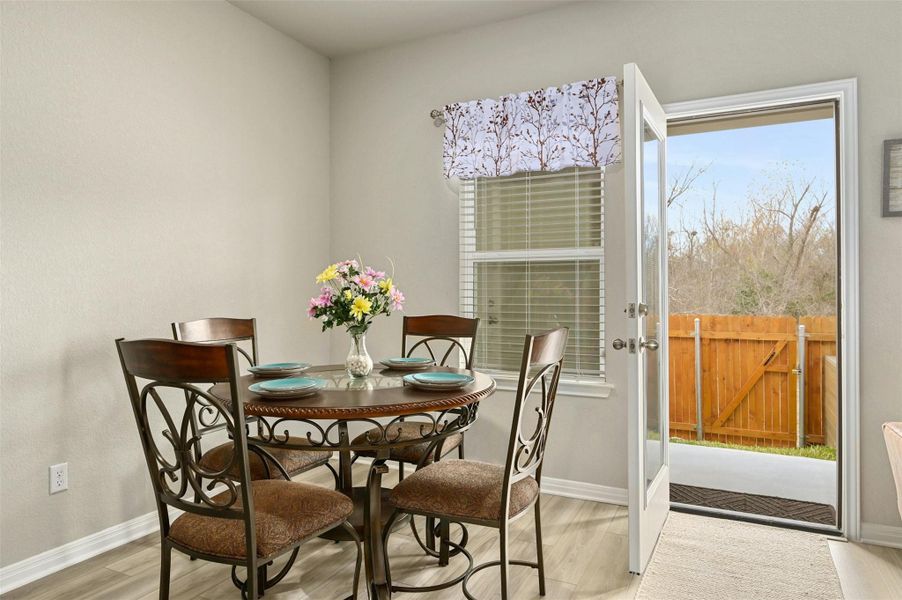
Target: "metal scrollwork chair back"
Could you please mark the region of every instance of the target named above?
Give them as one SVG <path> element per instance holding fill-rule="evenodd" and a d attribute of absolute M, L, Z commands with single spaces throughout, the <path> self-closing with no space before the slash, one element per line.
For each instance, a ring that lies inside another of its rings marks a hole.
<path fill-rule="evenodd" d="M 507 452 L 505 489 L 508 493 L 512 484 L 531 475 L 540 484 L 543 460 L 559 381 L 563 366 L 564 355 L 569 331 L 566 327 L 527 337 L 524 350 L 516 395 L 511 435 Z"/>
<path fill-rule="evenodd" d="M 205 346 L 189 343 L 174 343 L 167 340 L 147 340 L 127 341 L 117 340 L 120 358 L 140 436 L 159 502 L 186 511 L 215 512 L 224 518 L 241 518 L 246 509 L 234 509 L 244 475 L 249 479 L 245 457 L 247 450 L 242 404 L 227 406 L 198 387 L 198 383 L 231 382 L 237 393 L 237 372 L 234 346 Z M 216 471 L 205 470 L 195 459 L 194 446 L 201 440 L 192 424 L 192 418 L 197 411 L 216 415 L 222 421 L 232 440 L 233 450 L 229 468 Z M 208 491 L 218 485 L 224 485 L 229 492 L 228 502 L 214 501 Z M 164 426 L 160 436 L 154 435 L 152 421 L 161 419 Z M 176 400 L 166 390 L 189 392 Z M 185 497 L 190 493 L 198 494 L 198 499 L 192 502 Z M 138 379 L 150 381 L 139 388 Z M 229 470 L 237 464 L 237 472 Z"/>
<path fill-rule="evenodd" d="M 201 384 L 228 383 L 233 398 L 238 396 L 238 353 L 235 344 L 215 345 L 155 339 L 127 341 L 118 338 L 116 343 L 121 365 L 153 488 L 160 524 L 162 558 L 161 563 L 160 598 L 167 598 L 169 590 L 170 553 L 173 548 L 195 558 L 234 565 L 232 579 L 245 598 L 252 589 L 261 595 L 264 588 L 275 584 L 290 570 L 302 539 L 294 539 L 280 547 L 257 534 L 255 502 L 269 503 L 273 493 L 305 495 L 313 487 L 288 481 L 268 481 L 258 490 L 252 482 L 247 452 L 264 452 L 248 445 L 242 402 L 226 403 L 203 390 Z M 193 424 L 197 411 L 215 415 L 229 434 L 229 457 L 222 465 L 213 469 L 197 460 L 196 446 L 201 438 Z M 346 514 L 340 511 L 325 530 L 341 525 L 353 509 L 353 504 L 338 492 L 316 487 L 313 495 L 330 494 L 324 501 L 330 504 L 346 502 Z M 266 568 L 274 558 L 289 552 L 289 561 L 273 579 L 267 580 Z M 247 566 L 246 581 L 238 580 L 234 566 Z M 183 514 L 170 523 L 169 506 L 182 510 Z M 217 525 L 224 519 L 232 523 L 226 526 Z"/>
<path fill-rule="evenodd" d="M 439 366 L 462 366 L 467 369 L 473 369 L 477 333 L 479 322 L 479 318 L 466 318 L 453 315 L 427 315 L 423 316 L 405 316 L 403 320 L 402 341 L 402 355 L 406 357 L 411 356 L 418 351 L 425 351 Z M 460 364 L 448 364 L 449 360 L 456 352 L 461 359 Z M 408 337 L 420 338 L 409 342 Z"/>

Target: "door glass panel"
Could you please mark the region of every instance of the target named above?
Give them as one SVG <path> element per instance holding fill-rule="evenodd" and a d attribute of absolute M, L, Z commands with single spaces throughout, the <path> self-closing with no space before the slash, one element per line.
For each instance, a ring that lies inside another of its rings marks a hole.
<path fill-rule="evenodd" d="M 642 158 L 642 210 L 641 214 L 642 232 L 642 279 L 643 301 L 647 306 L 647 312 L 643 319 L 642 336 L 647 341 L 659 341 L 660 319 L 660 246 L 662 242 L 660 234 L 660 199 L 662 183 L 659 176 L 660 170 L 661 141 L 651 127 L 643 119 Z M 650 485 L 663 465 L 663 428 L 661 400 L 659 352 L 647 349 L 642 353 L 641 362 L 644 370 L 645 410 L 645 470 L 646 486 Z"/>

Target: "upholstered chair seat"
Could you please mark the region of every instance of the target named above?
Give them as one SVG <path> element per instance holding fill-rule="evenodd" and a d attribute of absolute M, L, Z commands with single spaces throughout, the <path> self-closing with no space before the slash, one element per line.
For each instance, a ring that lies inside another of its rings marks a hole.
<path fill-rule="evenodd" d="M 415 439 L 422 438 L 424 429 L 428 432 L 431 425 L 423 422 L 411 421 L 405 421 L 393 425 L 386 431 L 385 436 L 391 441 L 401 442 Z M 390 450 L 389 459 L 417 465 L 429 448 L 430 442 L 423 443 L 404 447 L 395 447 Z M 463 434 L 458 433 L 445 438 L 440 452 L 443 456 L 458 448 L 463 441 Z M 353 440 L 353 444 L 367 445 L 368 440 L 378 440 L 382 434 L 378 429 L 372 429 L 358 436 Z M 358 456 L 375 457 L 377 452 L 368 450 L 357 451 Z M 431 464 L 434 460 L 434 451 L 425 459 L 423 464 Z"/>
<path fill-rule="evenodd" d="M 252 482 L 257 550 L 258 557 L 263 558 L 275 555 L 320 532 L 341 524 L 353 511 L 353 502 L 342 493 L 312 485 L 288 481 L 264 480 Z M 204 516 L 196 513 L 184 513 L 171 524 L 169 539 L 194 551 L 229 559 L 246 559 L 244 520 Z M 230 493 L 226 491 L 214 497 L 214 501 L 226 503 Z M 242 507 L 240 497 L 234 508 Z"/>
<path fill-rule="evenodd" d="M 504 466 L 469 460 L 454 460 L 435 463 L 420 469 L 407 477 L 392 490 L 390 500 L 394 506 L 404 511 L 439 514 L 451 517 L 497 521 L 501 519 L 501 504 L 504 485 Z M 516 516 L 531 506 L 539 493 L 539 486 L 533 477 L 529 476 L 511 485 L 509 517 Z"/>
<path fill-rule="evenodd" d="M 266 447 L 265 451 L 280 463 L 287 473 L 292 476 L 327 463 L 332 455 L 332 451 L 301 450 L 277 447 Z M 234 443 L 228 442 L 216 447 L 205 453 L 199 462 L 200 466 L 210 471 L 220 471 L 231 461 L 234 450 Z M 268 469 L 264 466 L 264 460 L 260 455 L 252 451 L 248 453 L 250 474 L 252 480 L 274 479 L 285 479 L 278 468 L 267 456 L 266 461 Z M 288 442 L 294 445 L 309 445 L 306 439 L 292 437 Z M 238 477 L 237 462 L 229 472 L 229 476 Z"/>

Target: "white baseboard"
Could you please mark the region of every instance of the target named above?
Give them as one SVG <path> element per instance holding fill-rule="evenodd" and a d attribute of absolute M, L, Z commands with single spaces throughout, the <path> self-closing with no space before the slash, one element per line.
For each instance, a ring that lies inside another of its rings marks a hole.
<path fill-rule="evenodd" d="M 154 511 L 28 558 L 0 569 L 0 594 L 8 592 L 90 558 L 128 543 L 158 530 L 158 516 Z M 542 481 L 542 492 L 553 495 L 619 505 L 627 505 L 627 493 L 626 489 L 547 477 Z M 897 542 L 902 548 L 902 529 L 894 533 Z M 172 519 L 179 512 L 172 510 Z M 895 528 L 885 527 L 891 531 Z"/>
<path fill-rule="evenodd" d="M 862 522 L 860 529 L 861 542 L 902 549 L 902 527 Z"/>
<path fill-rule="evenodd" d="M 157 531 L 159 527 L 158 514 L 154 511 L 73 541 L 7 566 L 0 569 L 0 593 L 5 593 L 68 567 Z"/>
<path fill-rule="evenodd" d="M 542 492 L 547 494 L 624 506 L 628 504 L 627 489 L 562 479 L 545 477 L 542 480 Z"/>

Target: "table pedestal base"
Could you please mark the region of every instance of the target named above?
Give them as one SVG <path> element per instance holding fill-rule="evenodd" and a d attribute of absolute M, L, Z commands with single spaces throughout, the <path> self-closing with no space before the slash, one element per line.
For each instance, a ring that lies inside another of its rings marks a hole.
<path fill-rule="evenodd" d="M 368 488 L 362 487 L 354 487 L 351 496 L 354 503 L 354 512 L 347 519 L 362 538 L 364 534 L 364 506 L 368 498 Z M 381 522 L 383 526 L 387 522 L 394 511 L 387 500 L 391 492 L 391 488 L 381 488 L 381 503 L 382 507 Z M 339 541 L 350 541 L 353 539 L 348 532 L 340 527 L 337 527 L 320 535 L 321 538 Z M 407 523 L 408 518 L 398 518 L 392 527 L 393 531 Z"/>

